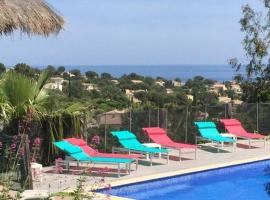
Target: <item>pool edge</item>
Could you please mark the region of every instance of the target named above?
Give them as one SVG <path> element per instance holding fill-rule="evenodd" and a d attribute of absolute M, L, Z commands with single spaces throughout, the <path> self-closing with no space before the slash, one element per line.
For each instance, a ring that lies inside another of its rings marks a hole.
<path fill-rule="evenodd" d="M 138 183 L 142 182 L 155 180 L 165 178 L 182 175 L 210 170 L 227 167 L 244 164 L 246 164 L 259 161 L 268 160 L 270 159 L 270 154 L 269 156 L 265 156 L 253 158 L 246 159 L 216 164 L 207 165 L 203 166 L 186 169 L 177 170 L 169 172 L 165 172 L 151 175 L 144 176 L 136 178 L 129 179 L 123 180 L 119 180 L 111 181 L 110 183 L 111 187 L 116 187 L 121 186 Z"/>

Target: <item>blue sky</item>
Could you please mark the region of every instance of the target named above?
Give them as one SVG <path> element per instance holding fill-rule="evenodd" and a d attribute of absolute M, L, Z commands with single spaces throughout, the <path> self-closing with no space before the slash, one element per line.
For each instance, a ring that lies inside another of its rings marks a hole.
<path fill-rule="evenodd" d="M 226 64 L 229 58 L 236 57 L 243 61 L 243 53 L 241 43 L 243 36 L 238 22 L 241 16 L 241 5 L 248 3 L 257 6 L 261 0 L 228 0 L 224 1 L 218 0 L 75 0 L 48 0 L 65 18 L 67 22 L 65 29 L 57 36 L 52 36 L 47 39 L 40 37 L 29 37 L 15 34 L 11 37 L 1 37 L 0 62 L 10 66 L 20 62 L 25 62 L 32 65 L 111 65 L 172 64 Z"/>

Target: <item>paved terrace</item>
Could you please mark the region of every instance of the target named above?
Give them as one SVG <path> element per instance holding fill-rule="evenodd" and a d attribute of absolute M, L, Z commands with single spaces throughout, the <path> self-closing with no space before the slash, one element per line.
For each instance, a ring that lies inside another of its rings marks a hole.
<path fill-rule="evenodd" d="M 130 175 L 124 175 L 119 179 L 116 174 L 109 174 L 105 176 L 105 181 L 107 185 L 109 183 L 113 186 L 131 183 L 141 181 L 163 177 L 170 176 L 214 168 L 249 162 L 266 159 L 270 159 L 270 141 L 266 141 L 266 145 L 265 149 L 262 142 L 253 143 L 251 149 L 249 149 L 246 141 L 239 141 L 235 152 L 232 152 L 231 146 L 225 146 L 223 151 L 217 152 L 215 148 L 207 147 L 199 148 L 197 151 L 197 159 L 194 161 L 194 153 L 188 150 L 183 150 L 182 157 L 183 161 L 179 162 L 177 159 L 178 151 L 172 151 L 171 153 L 169 164 L 166 164 L 166 159 L 161 159 L 157 158 L 153 159 L 154 163 L 151 168 L 146 160 L 139 162 L 138 170 L 135 172 L 135 165 L 132 166 L 132 171 Z M 35 189 L 49 189 L 51 193 L 75 188 L 76 184 L 76 180 L 81 176 L 70 173 L 68 174 L 59 174 L 52 172 L 51 167 L 43 169 L 48 173 L 44 173 L 42 182 L 35 182 Z M 101 177 L 92 176 L 86 176 L 87 180 L 87 186 L 89 189 L 93 188 L 93 182 L 99 180 Z M 102 167 L 102 165 L 95 165 L 95 167 Z M 112 166 L 112 168 L 116 168 L 116 166 Z"/>

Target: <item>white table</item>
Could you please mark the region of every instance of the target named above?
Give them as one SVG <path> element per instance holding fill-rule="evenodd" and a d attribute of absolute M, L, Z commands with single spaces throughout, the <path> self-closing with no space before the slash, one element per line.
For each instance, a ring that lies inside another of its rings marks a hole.
<path fill-rule="evenodd" d="M 220 135 L 224 137 L 228 137 L 231 138 L 236 139 L 236 136 L 230 133 L 221 133 Z"/>
<path fill-rule="evenodd" d="M 230 133 L 221 133 L 220 135 L 224 137 L 226 137 L 234 139 L 235 141 L 237 141 L 237 137 L 234 135 Z M 235 152 L 236 142 L 235 143 L 234 142 L 233 146 Z M 223 142 L 222 144 L 222 149 L 223 147 Z"/>
<path fill-rule="evenodd" d="M 143 143 L 144 146 L 148 147 L 157 148 L 161 150 L 161 145 L 156 143 Z M 147 154 L 146 157 L 147 160 L 149 160 L 149 154 Z M 159 158 L 161 158 L 161 153 L 159 153 Z"/>

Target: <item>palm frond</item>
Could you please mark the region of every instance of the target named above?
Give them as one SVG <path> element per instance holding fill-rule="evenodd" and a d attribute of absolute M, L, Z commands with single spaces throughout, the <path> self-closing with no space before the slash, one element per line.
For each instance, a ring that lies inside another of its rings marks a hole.
<path fill-rule="evenodd" d="M 53 72 L 52 71 L 51 69 L 46 69 L 48 70 L 44 70 L 39 77 L 37 82 L 36 85 L 35 89 L 36 91 L 35 90 L 36 93 L 34 98 L 36 98 L 39 94 L 43 88 L 44 86 L 50 78 L 51 77 Z"/>
<path fill-rule="evenodd" d="M 33 98 L 35 93 L 35 84 L 28 78 L 24 76 L 13 71 L 6 73 L 3 84 L 2 85 L 3 92 L 7 101 L 11 104 L 10 105 L 14 107 L 22 105 L 26 103 L 30 100 L 31 100 L 35 99 Z"/>

